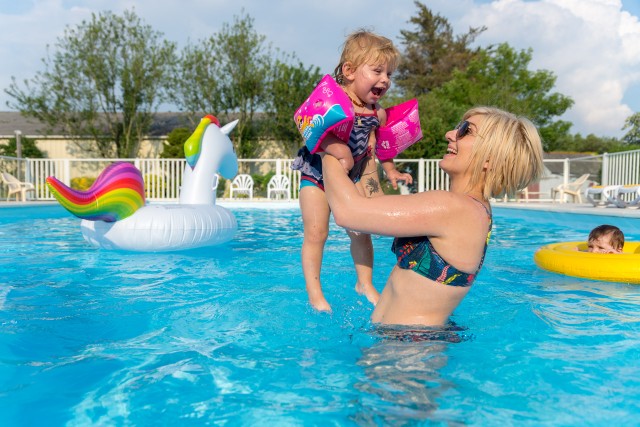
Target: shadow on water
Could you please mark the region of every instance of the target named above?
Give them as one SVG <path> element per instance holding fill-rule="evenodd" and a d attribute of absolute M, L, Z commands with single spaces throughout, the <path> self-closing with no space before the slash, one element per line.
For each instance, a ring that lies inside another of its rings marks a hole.
<path fill-rule="evenodd" d="M 446 367 L 449 361 L 448 351 L 451 346 L 470 339 L 461 327 L 453 325 L 438 329 L 418 327 L 377 326 L 370 333 L 379 340 L 362 351 L 362 355 L 356 364 L 364 370 L 366 381 L 358 381 L 354 386 L 361 393 L 360 399 L 361 410 L 350 419 L 359 425 L 412 425 L 417 422 L 444 422 L 450 425 L 461 422 L 449 419 L 445 420 L 438 413 L 439 406 L 438 402 L 447 391 L 457 387 L 454 383 L 441 375 L 441 370 Z"/>

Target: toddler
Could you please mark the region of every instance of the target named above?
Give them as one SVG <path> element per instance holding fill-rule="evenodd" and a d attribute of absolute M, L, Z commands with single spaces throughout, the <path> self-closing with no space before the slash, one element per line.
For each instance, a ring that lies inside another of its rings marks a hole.
<path fill-rule="evenodd" d="M 355 114 L 354 125 L 347 144 L 332 135 L 325 137 L 320 148 L 339 159 L 360 193 L 368 197 L 382 196 L 375 160 L 372 155 L 375 145 L 375 128 L 386 124 L 386 111 L 378 104 L 390 86 L 390 78 L 398 63 L 400 55 L 390 39 L 361 29 L 353 33 L 346 39 L 339 63 L 334 72 L 334 78 L 352 102 Z M 310 303 L 318 311 L 332 311 L 322 291 L 320 276 L 324 246 L 328 237 L 330 210 L 324 191 L 321 158 L 319 154 L 311 154 L 307 147 L 303 146 L 291 168 L 301 171 L 300 193 L 299 200 L 303 220 L 304 234 L 302 248 L 302 267 Z M 370 235 L 346 230 L 351 240 L 350 249 L 355 266 L 357 278 L 355 289 L 375 305 L 380 295 L 372 284 L 373 248 Z M 413 182 L 411 175 L 399 172 L 391 159 L 380 163 L 393 187 L 397 189 L 397 181 Z"/>
<path fill-rule="evenodd" d="M 624 246 L 624 236 L 622 231 L 618 227 L 606 224 L 595 227 L 590 233 L 588 237 L 588 252 L 597 253 L 617 254 L 621 253 Z"/>

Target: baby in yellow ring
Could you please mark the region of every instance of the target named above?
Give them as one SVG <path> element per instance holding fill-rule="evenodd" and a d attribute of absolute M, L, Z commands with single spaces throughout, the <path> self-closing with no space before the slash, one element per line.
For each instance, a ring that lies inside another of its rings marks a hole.
<path fill-rule="evenodd" d="M 596 227 L 589 234 L 587 243 L 588 247 L 587 251 L 594 253 L 617 254 L 621 254 L 624 246 L 624 234 L 618 227 L 611 225 L 604 224 Z"/>

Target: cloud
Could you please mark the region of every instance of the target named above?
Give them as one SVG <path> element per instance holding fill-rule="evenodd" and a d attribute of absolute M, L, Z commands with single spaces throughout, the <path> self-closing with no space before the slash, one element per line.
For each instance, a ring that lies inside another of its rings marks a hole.
<path fill-rule="evenodd" d="M 486 25 L 489 29 L 478 38 L 478 42 L 483 45 L 507 41 L 510 45 L 520 49 L 533 48 L 531 68 L 552 70 L 557 78 L 556 85 L 557 91 L 571 97 L 576 102 L 563 118 L 575 123 L 572 132 L 620 137 L 625 119 L 634 113 L 634 109 L 623 102 L 624 95 L 632 86 L 640 84 L 640 25 L 638 18 L 623 10 L 620 0 L 547 0 L 535 1 L 513 0 L 500 0 L 477 7 L 461 19 L 461 23 L 475 26 Z"/>

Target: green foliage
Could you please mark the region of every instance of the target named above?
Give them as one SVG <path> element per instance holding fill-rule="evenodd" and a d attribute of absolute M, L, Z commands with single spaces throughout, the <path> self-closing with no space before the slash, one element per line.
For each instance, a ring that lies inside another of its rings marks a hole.
<path fill-rule="evenodd" d="M 84 177 L 80 177 L 72 178 L 70 182 L 70 187 L 73 189 L 83 191 L 87 190 L 92 186 L 96 179 L 97 178 L 82 176 Z"/>
<path fill-rule="evenodd" d="M 406 96 L 417 96 L 426 94 L 450 80 L 455 69 L 462 70 L 480 52 L 478 48 L 473 50 L 469 48 L 477 36 L 487 29 L 486 27 L 470 28 L 467 34 L 454 36 L 452 28 L 447 19 L 438 14 L 434 14 L 424 5 L 416 0 L 417 14 L 408 21 L 415 26 L 415 31 L 401 30 L 401 43 L 404 47 L 403 57 L 398 68 L 397 77 L 394 77 L 395 83 Z"/>
<path fill-rule="evenodd" d="M 212 37 L 194 44 L 189 44 L 184 47 L 180 55 L 176 68 L 172 77 L 171 84 L 173 89 L 170 93 L 170 99 L 182 110 L 186 110 L 193 125 L 197 125 L 203 113 L 218 115 L 224 112 L 227 101 L 224 97 L 225 93 L 221 89 L 221 84 L 216 76 L 222 74 L 221 63 L 215 53 L 215 41 Z"/>
<path fill-rule="evenodd" d="M 12 84 L 4 91 L 15 100 L 8 105 L 47 124 L 49 131 L 63 132 L 67 135 L 89 135 L 98 142 L 100 154 L 105 157 L 133 157 L 137 155 L 141 138 L 147 133 L 158 105 L 163 101 L 168 73 L 175 61 L 174 55 L 175 43 L 159 42 L 160 35 L 142 22 L 133 11 L 125 11 L 122 17 L 105 11 L 73 28 L 67 27 L 62 37 L 58 38 L 54 52 L 43 60 L 45 69 L 30 80 L 24 80 L 24 89 L 12 77 Z"/>
<path fill-rule="evenodd" d="M 44 158 L 43 154 L 32 139 L 22 136 L 21 137 L 21 153 L 22 157 L 27 158 Z M 0 155 L 13 157 L 17 157 L 17 142 L 15 136 L 14 138 L 10 138 L 7 145 L 0 145 Z"/>
<path fill-rule="evenodd" d="M 623 138 L 623 141 L 628 144 L 640 144 L 640 113 L 636 113 L 631 116 L 627 118 L 622 130 L 629 129 Z"/>
<path fill-rule="evenodd" d="M 203 112 L 219 115 L 222 122 L 229 121 L 232 115 L 240 120 L 233 134 L 234 146 L 239 157 L 244 158 L 251 157 L 257 145 L 256 126 L 253 122 L 255 112 L 264 108 L 268 88 L 267 84 L 273 61 L 273 53 L 270 45 L 265 43 L 265 36 L 257 34 L 253 26 L 253 18 L 243 13 L 235 17 L 232 25 L 225 23 L 220 31 L 207 39 L 187 46 L 183 51 L 173 78 L 173 91 L 172 100 L 181 108 L 189 113 L 194 124 Z"/>
<path fill-rule="evenodd" d="M 419 99 L 424 139 L 405 152 L 403 157 L 412 157 L 437 158 L 442 156 L 446 150 L 445 132 L 453 128 L 458 122 L 465 111 L 474 106 L 481 105 L 494 106 L 531 119 L 538 127 L 544 141 L 555 141 L 567 134 L 570 124 L 562 121 L 554 121 L 555 117 L 564 113 L 574 103 L 571 99 L 558 93 L 551 93 L 555 83 L 555 76 L 547 70 L 531 71 L 527 69 L 531 58 L 531 50 L 517 52 L 505 43 L 483 51 L 470 62 L 465 70 L 456 70 L 450 80 Z"/>
<path fill-rule="evenodd" d="M 275 174 L 274 172 L 270 172 L 265 175 L 261 175 L 255 174 L 251 176 L 254 182 L 254 196 L 258 194 L 262 194 L 266 195 L 267 191 L 267 186 L 269 181 Z"/>
<path fill-rule="evenodd" d="M 409 20 L 416 27 L 415 31 L 401 31 L 405 50 L 396 81 L 405 97 L 418 96 L 423 140 L 406 150 L 400 157 L 407 158 L 439 158 L 445 153 L 447 144 L 444 134 L 457 124 L 465 111 L 474 106 L 481 105 L 494 106 L 529 118 L 537 125 L 546 149 L 554 148 L 568 137 L 571 124 L 557 119 L 574 104 L 570 98 L 553 91 L 556 79 L 552 72 L 546 70 L 530 71 L 528 67 L 532 58 L 532 50 L 516 51 L 506 43 L 472 50 L 468 47 L 486 28 L 472 28 L 465 34 L 455 36 L 447 19 L 430 11 L 427 7 L 416 1 L 417 14 Z"/>
<path fill-rule="evenodd" d="M 322 77 L 319 68 L 314 66 L 306 68 L 300 61 L 296 66 L 276 61 L 270 80 L 270 85 L 271 90 L 267 92 L 267 107 L 265 120 L 263 124 L 264 133 L 268 134 L 274 141 L 285 141 L 285 150 L 293 158 L 301 145 L 302 140 L 293 119 L 293 114 L 309 95 Z"/>
<path fill-rule="evenodd" d="M 574 135 L 567 135 L 555 142 L 553 149 L 549 151 L 561 151 L 599 154 L 619 152 L 640 149 L 640 144 L 627 144 L 615 138 L 609 137 L 600 137 L 590 134 L 585 137 L 579 134 Z"/>
<path fill-rule="evenodd" d="M 446 152 L 447 142 L 444 136 L 446 132 L 452 129 L 458 122 L 466 109 L 458 105 L 443 97 L 439 97 L 432 94 L 418 96 L 421 127 L 423 135 L 423 139 L 405 150 L 399 157 L 402 158 L 439 158 Z"/>
<path fill-rule="evenodd" d="M 220 198 L 224 197 L 227 185 L 228 180 L 220 176 L 218 178 L 218 185 L 216 189 L 216 197 Z"/>
<path fill-rule="evenodd" d="M 556 78 L 552 72 L 546 70 L 530 71 L 528 67 L 532 57 L 531 49 L 518 52 L 505 43 L 489 49 L 470 63 L 466 71 L 454 73 L 454 78 L 437 90 L 438 94 L 452 100 L 467 108 L 477 105 L 491 105 L 531 119 L 538 127 L 545 140 L 560 137 L 556 132 L 568 131 L 570 125 L 559 122 L 554 122 L 554 118 L 563 114 L 574 103 L 571 99 L 558 93 L 552 93 Z"/>
<path fill-rule="evenodd" d="M 191 135 L 193 133 L 191 129 L 182 127 L 172 130 L 168 135 L 162 152 L 160 155 L 161 158 L 175 158 L 179 159 L 185 157 L 184 150 L 184 144 Z"/>

